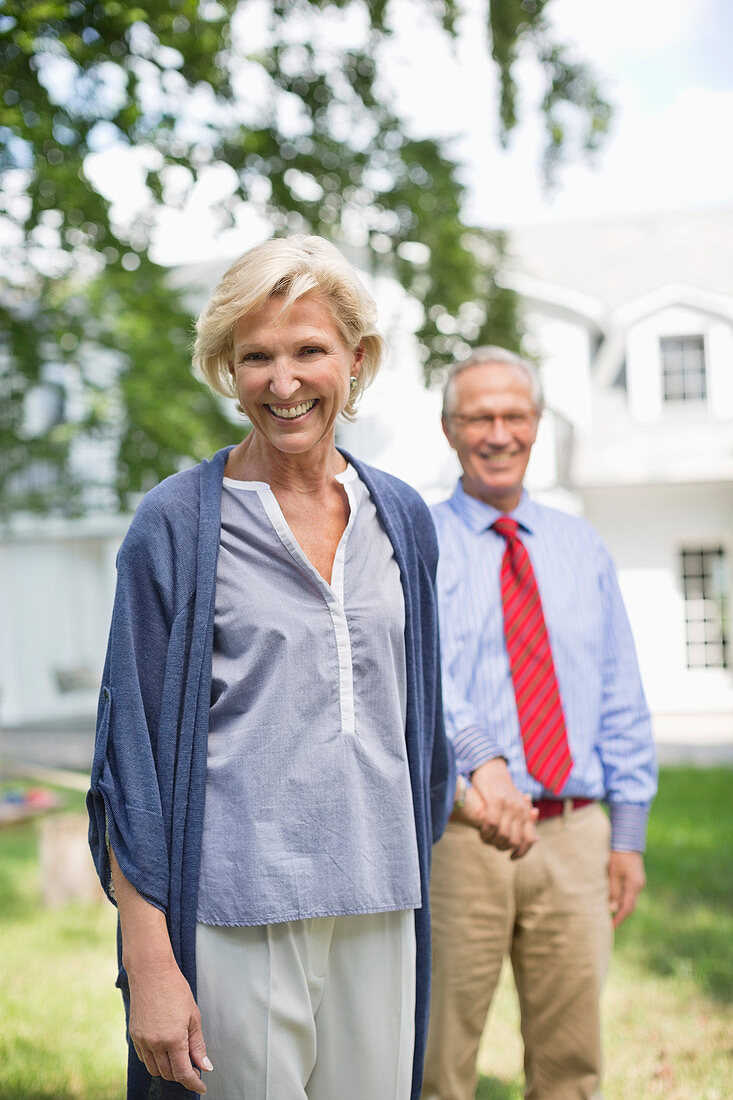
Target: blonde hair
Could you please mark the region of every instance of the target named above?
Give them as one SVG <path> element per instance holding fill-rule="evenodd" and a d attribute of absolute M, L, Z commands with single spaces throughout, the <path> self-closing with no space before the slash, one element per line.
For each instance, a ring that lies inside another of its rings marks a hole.
<path fill-rule="evenodd" d="M 270 298 L 282 297 L 284 311 L 305 294 L 316 293 L 326 300 L 332 310 L 334 323 L 346 348 L 352 352 L 362 345 L 363 355 L 356 385 L 342 414 L 352 419 L 359 396 L 373 380 L 379 368 L 385 345 L 383 338 L 376 328 L 376 305 L 348 262 L 333 244 L 318 236 L 293 235 L 285 238 L 274 238 L 245 252 L 224 274 L 197 321 L 193 360 L 194 369 L 215 393 L 237 399 L 237 390 L 229 367 L 233 356 L 233 331 L 239 319 L 260 310 Z"/>

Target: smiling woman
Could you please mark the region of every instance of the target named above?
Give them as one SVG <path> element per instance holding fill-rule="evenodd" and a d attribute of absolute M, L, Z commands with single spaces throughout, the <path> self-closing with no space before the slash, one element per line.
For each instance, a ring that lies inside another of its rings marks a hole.
<path fill-rule="evenodd" d="M 238 320 L 233 333 L 233 356 L 229 368 L 238 392 L 240 406 L 265 441 L 290 454 L 305 454 L 317 446 L 327 453 L 334 449 L 333 439 L 336 419 L 349 401 L 352 389 L 356 389 L 364 354 L 362 342 L 352 351 L 345 346 L 335 325 L 331 308 L 319 294 L 310 292 L 288 306 L 281 295 L 270 298 L 261 309 Z M 235 468 L 240 455 L 232 455 L 231 469 Z M 251 462 L 250 447 L 246 451 Z"/>
<path fill-rule="evenodd" d="M 315 295 L 328 307 L 328 323 L 335 328 L 343 348 L 353 352 L 361 346 L 363 354 L 358 380 L 342 410 L 343 416 L 352 417 L 360 395 L 376 376 L 384 350 L 384 342 L 376 326 L 376 305 L 353 270 L 333 245 L 319 237 L 293 236 L 271 240 L 247 252 L 225 273 L 198 321 L 194 362 L 203 379 L 218 393 L 228 397 L 239 397 L 232 371 L 237 326 L 251 322 L 256 314 L 275 298 L 279 302 L 283 315 L 304 295 Z"/>
<path fill-rule="evenodd" d="M 337 417 L 354 415 L 355 400 L 377 371 L 384 343 L 375 326 L 375 305 L 339 251 L 318 237 L 272 240 L 248 252 L 226 273 L 199 320 L 194 364 L 213 389 L 237 400 L 253 426 L 245 439 L 198 466 L 166 480 L 143 500 L 119 554 L 118 585 L 102 693 L 90 798 L 92 845 L 101 881 L 120 909 L 121 986 L 129 1020 L 128 1097 L 183 1096 L 206 1091 L 216 1100 L 253 1095 L 331 1100 L 348 1080 L 353 1100 L 416 1100 L 420 1093 L 429 985 L 428 882 L 431 844 L 441 833 L 457 792 L 453 760 L 444 734 L 439 685 L 435 591 L 436 540 L 427 508 L 408 486 L 343 454 L 334 446 Z M 481 798 L 461 787 L 461 815 L 473 824 L 483 820 Z M 174 1081 L 161 1094 L 150 1080 Z"/>

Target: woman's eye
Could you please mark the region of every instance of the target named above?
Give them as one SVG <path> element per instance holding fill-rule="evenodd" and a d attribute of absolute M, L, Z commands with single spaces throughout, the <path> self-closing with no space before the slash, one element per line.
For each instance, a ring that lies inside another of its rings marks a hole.
<path fill-rule="evenodd" d="M 316 346 L 308 346 L 303 349 L 303 353 L 306 355 L 312 355 L 323 354 L 324 350 L 323 348 Z"/>
<path fill-rule="evenodd" d="M 240 361 L 243 363 L 260 362 L 264 360 L 264 353 L 260 352 L 252 352 L 243 354 Z"/>

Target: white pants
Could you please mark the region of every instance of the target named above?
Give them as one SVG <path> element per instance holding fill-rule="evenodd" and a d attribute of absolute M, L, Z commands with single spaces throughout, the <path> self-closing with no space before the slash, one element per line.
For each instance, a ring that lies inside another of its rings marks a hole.
<path fill-rule="evenodd" d="M 208 1100 L 339 1100 L 410 1100 L 414 1048 L 415 976 L 414 911 L 310 919 L 255 927 L 197 926 L 197 994 L 207 1051 L 215 1070 L 204 1074 Z"/>

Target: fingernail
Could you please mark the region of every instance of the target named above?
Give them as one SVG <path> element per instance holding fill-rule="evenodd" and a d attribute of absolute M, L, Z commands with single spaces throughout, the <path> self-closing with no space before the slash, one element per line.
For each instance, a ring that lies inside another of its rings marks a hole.
<path fill-rule="evenodd" d="M 208 1071 L 213 1071 L 213 1066 L 209 1058 L 205 1056 L 202 1061 L 203 1068 Z"/>

